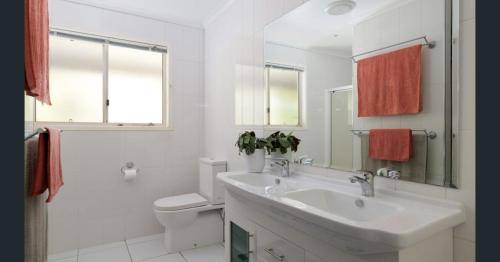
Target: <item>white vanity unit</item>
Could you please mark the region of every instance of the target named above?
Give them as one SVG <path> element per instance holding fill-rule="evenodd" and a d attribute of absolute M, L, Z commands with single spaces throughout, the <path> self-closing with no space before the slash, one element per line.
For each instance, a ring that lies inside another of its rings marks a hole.
<path fill-rule="evenodd" d="M 376 190 L 374 197 L 361 197 L 359 185 L 351 185 L 348 180 L 337 180 L 318 176 L 294 173 L 289 177 L 279 177 L 270 173 L 254 174 L 242 172 L 218 173 L 218 178 L 225 186 L 226 215 L 225 220 L 225 261 L 230 262 L 274 262 L 278 261 L 297 262 L 360 262 L 364 261 L 391 262 L 411 262 L 415 261 L 438 262 L 451 262 L 453 250 L 452 237 L 453 228 L 465 221 L 464 207 L 460 203 L 386 190 Z"/>

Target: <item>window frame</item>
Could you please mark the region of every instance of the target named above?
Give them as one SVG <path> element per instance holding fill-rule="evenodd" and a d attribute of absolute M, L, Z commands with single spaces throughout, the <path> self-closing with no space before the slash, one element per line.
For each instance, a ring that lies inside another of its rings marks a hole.
<path fill-rule="evenodd" d="M 37 121 L 36 115 L 36 109 L 37 105 L 35 99 L 32 99 L 33 107 L 33 124 L 34 128 L 45 127 L 49 126 L 59 128 L 65 130 L 174 130 L 169 120 L 169 114 L 171 110 L 170 96 L 169 69 L 169 57 L 168 48 L 165 46 L 134 41 L 98 35 L 60 29 L 50 28 L 50 34 L 55 36 L 66 37 L 77 40 L 90 41 L 101 43 L 103 50 L 103 83 L 102 90 L 103 94 L 102 103 L 102 122 L 65 122 L 43 121 Z M 109 86 L 109 45 L 113 45 L 144 50 L 156 51 L 162 54 L 162 123 L 109 123 L 108 114 L 109 110 L 108 105 L 109 98 L 108 94 Z"/>
<path fill-rule="evenodd" d="M 304 104 L 305 80 L 305 69 L 301 67 L 289 65 L 266 62 L 265 67 L 265 121 L 264 130 L 279 130 L 283 129 L 294 130 L 301 130 L 306 128 L 305 119 Z M 270 68 L 274 68 L 288 70 L 296 71 L 298 79 L 297 78 L 298 88 L 298 121 L 297 125 L 273 125 L 269 122 L 271 121 L 270 116 L 270 95 L 269 74 Z"/>

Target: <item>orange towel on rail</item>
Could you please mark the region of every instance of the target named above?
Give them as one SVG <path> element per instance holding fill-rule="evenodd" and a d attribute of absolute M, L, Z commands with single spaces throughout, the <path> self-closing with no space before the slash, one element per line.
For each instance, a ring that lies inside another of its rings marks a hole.
<path fill-rule="evenodd" d="M 397 161 L 401 161 L 402 162 L 410 160 L 412 156 L 412 129 L 371 129 L 369 132 L 369 157 L 373 159 Z"/>
<path fill-rule="evenodd" d="M 358 113 L 358 117 L 378 116 L 408 114 L 414 114 L 422 111 L 421 76 L 421 45 L 417 45 L 385 54 L 379 55 L 361 60 L 357 62 Z"/>
<path fill-rule="evenodd" d="M 45 104 L 51 105 L 51 101 L 49 91 L 49 27 L 48 0 L 24 0 L 24 42 L 25 80 L 25 84 L 24 88 L 27 95 L 35 97 L 35 99 Z"/>
<path fill-rule="evenodd" d="M 47 188 L 49 192 L 48 198 L 46 201 L 47 203 L 52 201 L 53 198 L 64 183 L 63 181 L 61 160 L 60 147 L 60 130 L 51 128 L 46 128 L 47 132 L 39 134 L 37 158 L 36 161 L 34 176 L 32 180 L 31 191 L 31 195 L 38 195 L 43 193 Z"/>

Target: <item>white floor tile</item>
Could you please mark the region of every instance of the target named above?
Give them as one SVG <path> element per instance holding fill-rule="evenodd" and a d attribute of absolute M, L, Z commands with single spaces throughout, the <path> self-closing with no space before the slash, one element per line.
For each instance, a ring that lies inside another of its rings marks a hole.
<path fill-rule="evenodd" d="M 48 258 L 49 261 L 55 261 L 60 260 L 66 258 L 76 257 L 78 254 L 78 250 L 74 249 L 76 250 L 73 250 L 61 253 L 49 255 Z"/>
<path fill-rule="evenodd" d="M 126 245 L 124 241 L 120 241 L 118 242 L 108 243 L 106 244 L 84 248 L 78 250 L 78 255 L 83 255 L 91 253 L 98 252 L 114 248 L 123 247 L 121 248 L 126 248 Z"/>
<path fill-rule="evenodd" d="M 224 249 L 221 245 L 217 244 L 212 246 L 198 248 L 185 251 L 181 252 L 188 262 L 224 262 Z"/>
<path fill-rule="evenodd" d="M 133 261 L 139 261 L 160 256 L 168 254 L 164 246 L 163 238 L 159 238 L 161 239 L 156 239 L 144 242 L 133 244 L 128 244 L 128 248 Z"/>
<path fill-rule="evenodd" d="M 182 256 L 178 253 L 174 253 L 176 254 L 171 254 L 154 258 L 141 261 L 142 262 L 186 262 Z"/>
<path fill-rule="evenodd" d="M 131 262 L 131 260 L 128 252 L 126 246 L 121 246 L 123 247 L 116 247 L 95 252 L 89 253 L 83 255 L 79 255 L 78 260 L 78 262 Z"/>
<path fill-rule="evenodd" d="M 77 256 L 73 256 L 75 257 L 63 258 L 57 259 L 53 260 L 55 259 L 50 259 L 49 257 L 48 262 L 77 262 Z"/>
<path fill-rule="evenodd" d="M 163 239 L 164 237 L 164 233 L 160 233 L 162 234 L 158 234 L 147 236 L 131 239 L 126 240 L 127 245 L 136 244 L 136 243 L 145 242 L 158 239 Z"/>

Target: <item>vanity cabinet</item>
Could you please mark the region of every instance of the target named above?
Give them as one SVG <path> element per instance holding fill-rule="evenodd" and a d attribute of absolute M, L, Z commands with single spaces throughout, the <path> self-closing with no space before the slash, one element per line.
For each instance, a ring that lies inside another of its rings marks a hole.
<path fill-rule="evenodd" d="M 452 228 L 448 229 L 438 233 L 433 236 L 410 247 L 395 251 L 367 252 L 364 246 L 354 243 L 351 239 L 341 235 L 331 238 L 320 237 L 322 231 L 314 231 L 306 230 L 301 226 L 304 222 L 289 216 L 270 206 L 255 203 L 230 192 L 226 190 L 225 217 L 225 261 L 230 262 L 415 262 L 419 261 L 434 262 L 452 262 Z M 341 237 L 345 238 L 343 242 L 337 241 Z"/>
<path fill-rule="evenodd" d="M 237 221 L 229 221 L 229 252 L 230 262 L 305 262 L 305 250 L 290 242 L 282 238 L 270 231 L 256 224 L 244 219 L 237 219 Z"/>
<path fill-rule="evenodd" d="M 256 226 L 257 228 L 256 232 L 257 252 L 256 254 L 258 259 L 256 260 L 259 262 L 279 262 L 283 261 L 290 262 L 305 262 L 305 251 L 301 248 L 290 242 L 282 238 L 268 230 L 260 226 Z"/>

